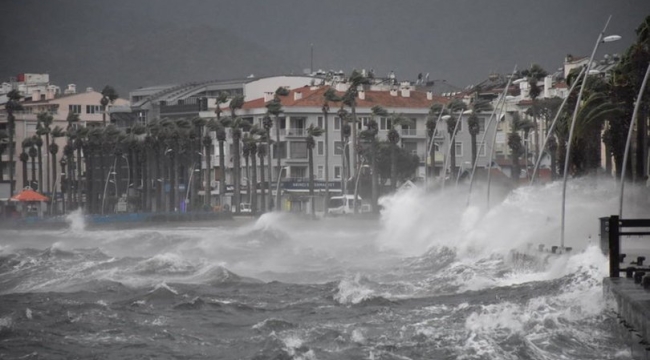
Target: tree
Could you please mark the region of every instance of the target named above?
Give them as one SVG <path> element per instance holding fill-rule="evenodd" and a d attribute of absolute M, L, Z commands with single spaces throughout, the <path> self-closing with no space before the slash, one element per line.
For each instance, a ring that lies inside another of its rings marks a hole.
<path fill-rule="evenodd" d="M 491 103 L 485 100 L 475 99 L 470 105 L 471 113 L 467 120 L 468 126 L 468 130 L 470 134 L 471 138 L 471 163 L 473 167 L 476 162 L 477 156 L 477 143 L 476 138 L 480 131 L 480 126 L 478 114 L 482 112 L 492 111 Z M 485 143 L 480 145 L 485 147 Z"/>
<path fill-rule="evenodd" d="M 377 165 L 379 182 L 384 185 L 393 177 L 392 164 L 391 158 L 397 158 L 395 175 L 398 180 L 403 182 L 412 178 L 419 165 L 419 157 L 402 148 L 395 148 L 389 141 L 379 141 L 377 148 Z"/>
<path fill-rule="evenodd" d="M 273 125 L 273 121 L 270 117 L 268 112 L 263 118 L 263 122 L 262 122 L 265 133 L 265 139 L 267 146 L 263 152 L 267 155 L 268 159 L 268 180 L 266 181 L 268 192 L 268 207 L 267 209 L 263 201 L 263 211 L 271 211 L 273 202 L 272 197 L 271 187 L 272 179 L 272 170 L 271 147 L 271 143 L 270 130 Z M 262 169 L 262 182 L 264 182 L 264 174 Z M 262 168 L 263 166 L 263 160 L 261 160 Z"/>
<path fill-rule="evenodd" d="M 433 175 L 435 176 L 435 145 L 434 147 L 435 136 L 437 132 L 438 119 L 441 115 L 441 112 L 446 112 L 442 104 L 435 103 L 430 107 L 426 122 L 427 136 L 428 140 L 427 144 L 428 148 L 427 147 L 428 154 L 431 164 L 426 164 L 428 172 L 427 174 L 427 178 Z M 428 170 L 430 166 L 431 170 Z"/>
<path fill-rule="evenodd" d="M 9 166 L 10 188 L 11 195 L 15 192 L 14 176 L 15 172 L 14 161 L 15 145 L 14 141 L 15 137 L 15 118 L 14 113 L 23 109 L 22 105 L 20 104 L 20 100 L 22 97 L 18 91 L 14 89 L 7 94 L 7 101 L 5 104 L 5 110 L 8 115 L 9 155 Z"/>
<path fill-rule="evenodd" d="M 261 211 L 264 212 L 267 210 L 266 201 L 266 193 L 265 188 L 269 185 L 265 186 L 265 165 L 264 160 L 267 155 L 267 145 L 268 141 L 267 134 L 265 134 L 259 139 L 259 143 L 257 146 L 257 154 L 260 160 L 260 178 L 262 183 L 261 190 Z M 270 187 L 268 191 L 270 195 Z M 270 184 L 267 181 L 266 184 Z"/>
<path fill-rule="evenodd" d="M 447 155 L 449 159 L 450 169 L 450 179 L 453 179 L 455 177 L 456 169 L 456 148 L 455 137 L 458 130 L 458 121 L 462 121 L 462 113 L 466 110 L 467 106 L 464 102 L 458 99 L 454 99 L 448 106 L 452 113 L 446 121 L 447 131 L 449 135 L 450 139 L 449 146 L 449 151 Z M 447 169 L 446 168 L 442 170 L 443 181 L 445 181 L 446 173 Z M 458 113 L 458 119 L 453 115 L 454 111 Z"/>
<path fill-rule="evenodd" d="M 52 201 L 56 200 L 56 186 L 57 178 L 59 178 L 57 171 L 57 156 L 59 149 L 56 139 L 65 136 L 65 131 L 61 127 L 57 125 L 52 129 L 51 134 L 51 142 L 48 146 L 48 150 L 51 155 L 52 177 Z"/>
<path fill-rule="evenodd" d="M 266 104 L 267 112 L 275 117 L 276 135 L 275 147 L 273 153 L 276 155 L 278 176 L 277 175 L 278 182 L 282 173 L 281 168 L 280 140 L 280 120 L 279 115 L 283 112 L 282 105 L 280 97 L 285 97 L 290 93 L 287 89 L 283 87 L 278 87 L 274 93 L 274 97 L 271 101 Z M 280 209 L 279 205 L 280 195 L 278 192 L 276 195 L 276 206 Z M 273 179 L 272 178 L 271 174 L 269 169 L 269 179 Z"/>
<path fill-rule="evenodd" d="M 328 87 L 323 96 L 323 104 L 321 110 L 323 114 L 324 118 L 324 127 L 325 149 L 324 147 L 325 155 L 325 180 L 326 184 L 325 193 L 325 204 L 329 204 L 329 166 L 330 168 L 329 159 L 329 121 L 328 117 L 330 108 L 330 102 L 338 102 L 342 99 L 337 96 L 333 88 Z"/>
<path fill-rule="evenodd" d="M 37 136 L 32 136 L 30 145 L 28 150 L 28 154 L 31 159 L 31 181 L 28 186 L 37 191 L 39 190 L 39 184 L 37 183 L 36 170 L 36 159 L 38 155 L 38 151 L 36 147 L 36 142 Z"/>
<path fill-rule="evenodd" d="M 390 121 L 390 128 L 387 137 L 388 141 L 391 145 L 391 155 L 390 159 L 391 169 L 391 186 L 394 191 L 397 187 L 397 152 L 398 144 L 400 140 L 400 136 L 396 126 L 409 125 L 413 122 L 409 119 L 400 114 L 392 114 Z"/>
<path fill-rule="evenodd" d="M 537 157 L 539 153 L 538 130 L 536 106 L 537 99 L 541 93 L 542 89 L 538 86 L 538 82 L 544 79 L 548 74 L 542 67 L 537 64 L 532 64 L 530 68 L 522 71 L 523 76 L 527 77 L 530 88 L 529 95 L 532 101 L 533 105 L 531 108 L 532 110 L 533 122 L 533 127 L 535 140 L 534 144 L 535 148 L 535 156 Z"/>
<path fill-rule="evenodd" d="M 100 103 L 102 107 L 102 118 L 103 126 L 106 127 L 106 114 L 107 106 L 114 103 L 114 102 L 119 96 L 115 90 L 115 89 L 110 86 L 106 85 L 101 92 L 102 96 Z"/>
<path fill-rule="evenodd" d="M 50 143 L 49 139 L 51 131 L 52 131 L 51 126 L 53 122 L 53 117 L 50 113 L 46 112 L 42 112 L 37 115 L 38 122 L 37 123 L 37 134 L 40 136 L 45 135 L 45 141 L 46 151 Z M 52 171 L 48 165 L 46 174 L 47 184 L 47 191 L 52 195 L 52 188 L 50 180 L 50 175 Z M 39 174 L 39 180 L 42 189 L 45 189 L 44 185 L 42 182 L 42 174 Z M 43 157 L 39 156 L 39 169 L 42 169 L 42 158 Z"/>
<path fill-rule="evenodd" d="M 213 143 L 211 133 L 216 132 L 219 128 L 219 123 L 215 119 L 211 119 L 206 122 L 206 130 L 202 140 L 202 144 L 204 148 L 204 157 L 206 166 L 204 184 L 205 182 L 204 191 L 204 207 L 211 207 L 211 190 L 212 174 L 211 176 L 212 168 L 212 158 L 211 151 Z"/>
<path fill-rule="evenodd" d="M 315 146 L 315 142 L 314 137 L 320 137 L 324 133 L 323 129 L 317 126 L 311 124 L 307 129 L 307 140 L 306 138 L 308 152 L 309 172 L 309 191 L 311 202 L 311 210 L 312 218 L 315 218 L 315 208 L 314 185 L 314 174 L 313 153 L 313 149 Z"/>
<path fill-rule="evenodd" d="M 521 137 L 519 132 L 523 131 L 526 139 L 529 132 L 533 127 L 533 123 L 529 120 L 521 118 L 518 113 L 512 113 L 511 131 L 508 135 L 507 143 L 511 151 L 512 165 L 512 169 L 511 178 L 516 181 L 519 181 L 520 171 L 519 159 L 525 152 Z"/>
<path fill-rule="evenodd" d="M 233 178 L 234 186 L 234 195 L 235 209 L 236 213 L 240 213 L 241 190 L 240 186 L 241 178 L 241 168 L 240 145 L 242 135 L 242 131 L 247 131 L 250 127 L 250 123 L 238 117 L 233 119 L 228 123 L 231 130 L 231 134 L 233 142 L 233 155 L 232 153 L 233 160 L 234 180 Z"/>
<path fill-rule="evenodd" d="M 353 172 L 351 177 L 356 178 L 357 172 L 356 165 L 358 161 L 357 156 L 357 148 L 358 144 L 357 139 L 357 124 L 356 109 L 358 93 L 358 87 L 370 84 L 370 80 L 361 73 L 354 69 L 349 78 L 347 79 L 349 86 L 342 98 L 344 104 L 350 107 L 352 119 L 351 120 L 353 124 L 351 133 L 352 137 L 351 149 L 352 167 Z"/>
<path fill-rule="evenodd" d="M 371 177 L 371 204 L 373 213 L 378 213 L 378 208 L 377 204 L 378 196 L 378 176 L 377 161 L 378 153 L 377 144 L 378 124 L 374 117 L 380 116 L 386 116 L 387 112 L 381 106 L 375 106 L 371 109 L 373 116 L 373 118 L 368 121 L 366 125 L 366 129 L 360 133 L 360 138 L 363 142 L 367 143 L 369 147 L 368 156 L 370 157 Z M 355 200 L 355 210 L 356 208 L 356 198 Z"/>

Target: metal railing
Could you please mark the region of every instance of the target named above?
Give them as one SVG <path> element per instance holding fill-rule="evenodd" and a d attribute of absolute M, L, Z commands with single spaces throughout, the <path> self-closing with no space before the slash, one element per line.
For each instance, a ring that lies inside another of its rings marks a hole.
<path fill-rule="evenodd" d="M 608 232 L 609 254 L 609 259 L 610 277 L 618 278 L 622 270 L 627 273 L 643 269 L 639 268 L 635 268 L 631 267 L 621 268 L 621 264 L 626 254 L 621 254 L 620 249 L 620 244 L 621 236 L 637 236 L 650 235 L 650 230 L 640 231 L 621 231 L 626 228 L 646 228 L 650 229 L 650 219 L 621 219 L 616 214 L 609 217 L 607 226 L 604 230 Z M 643 262 L 646 258 L 638 257 L 636 264 L 642 266 Z"/>

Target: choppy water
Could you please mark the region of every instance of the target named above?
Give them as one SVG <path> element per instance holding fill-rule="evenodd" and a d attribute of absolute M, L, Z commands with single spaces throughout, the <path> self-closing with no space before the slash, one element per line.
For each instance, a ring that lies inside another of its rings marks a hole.
<path fill-rule="evenodd" d="M 510 250 L 538 244 L 557 245 L 559 234 L 560 185 L 518 189 L 489 210 L 478 205 L 466 208 L 464 192 L 428 196 L 415 189 L 384 200 L 382 220 L 323 219 L 317 222 L 284 214 L 268 214 L 255 221 L 220 222 L 207 226 L 163 226 L 137 229 L 85 230 L 79 215 L 71 217 L 70 230 L 0 231 L 0 358 L 46 359 L 460 359 L 630 359 L 628 341 L 622 337 L 610 303 L 603 298 L 601 283 L 607 272 L 607 261 L 598 248 L 598 218 L 617 212 L 616 185 L 586 181 L 569 184 L 567 211 L 567 244 L 581 250 L 562 257 L 540 256 L 539 261 L 513 262 L 509 256 Z M 630 212 L 647 210 L 647 192 L 631 188 Z M 478 189 L 474 202 L 485 196 Z"/>

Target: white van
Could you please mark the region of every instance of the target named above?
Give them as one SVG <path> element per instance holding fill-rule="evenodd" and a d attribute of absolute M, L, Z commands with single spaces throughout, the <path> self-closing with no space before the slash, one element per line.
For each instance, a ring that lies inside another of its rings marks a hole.
<path fill-rule="evenodd" d="M 354 195 L 344 195 L 342 196 L 335 196 L 330 198 L 327 213 L 333 215 L 354 214 Z M 357 195 L 358 207 L 358 212 L 363 213 L 370 212 L 371 210 L 369 205 L 363 203 L 362 199 Z"/>

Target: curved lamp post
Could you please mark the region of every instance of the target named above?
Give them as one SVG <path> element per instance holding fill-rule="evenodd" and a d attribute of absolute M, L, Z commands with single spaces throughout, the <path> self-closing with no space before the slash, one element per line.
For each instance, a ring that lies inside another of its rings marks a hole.
<path fill-rule="evenodd" d="M 516 72 L 517 66 L 516 64 L 512 74 L 509 78 L 506 86 L 502 94 L 501 98 L 494 107 L 487 124 L 485 127 L 485 131 L 481 140 L 481 143 L 487 153 L 487 149 L 485 141 L 488 131 L 496 114 L 497 108 L 499 108 L 501 102 L 505 102 L 505 98 L 511 82 Z M 474 160 L 474 161 L 470 178 L 470 183 L 468 192 L 467 203 L 466 205 L 469 205 L 471 198 L 471 194 L 473 186 L 473 181 L 478 161 L 478 155 Z M 492 144 L 488 169 L 491 169 L 491 156 L 494 148 L 494 144 Z M 495 127 L 495 137 L 497 131 L 498 123 L 497 119 Z M 489 170 L 488 175 L 489 177 Z"/>
<path fill-rule="evenodd" d="M 105 203 L 107 188 L 109 181 L 110 176 L 116 174 L 114 171 L 116 165 L 117 157 L 115 157 L 113 165 L 109 170 L 105 181 L 105 184 L 103 192 L 102 201 L 102 215 L 106 214 L 105 213 Z"/>
<path fill-rule="evenodd" d="M 281 167 L 278 173 L 278 176 L 276 184 L 276 200 L 275 209 L 281 209 L 280 204 L 280 181 L 282 173 L 283 170 L 287 170 L 288 169 L 285 165 L 285 167 Z"/>
<path fill-rule="evenodd" d="M 436 136 L 438 132 L 438 125 L 441 120 L 446 109 L 446 108 L 447 107 L 443 106 L 440 111 L 440 112 L 436 121 L 436 128 L 430 140 L 430 142 L 427 148 L 426 161 L 427 167 L 427 171 L 429 167 L 429 163 L 431 162 L 435 163 L 435 155 L 432 160 L 431 153 L 432 149 L 435 141 L 434 141 Z M 426 187 L 427 191 L 429 188 L 429 178 L 431 174 L 427 173 L 426 180 L 425 178 Z M 434 168 L 433 166 L 430 167 Z"/>
<path fill-rule="evenodd" d="M 605 32 L 611 19 L 611 15 L 610 15 L 602 31 L 599 35 L 585 70 L 573 114 L 567 144 L 563 173 L 562 201 L 561 212 L 561 237 L 560 248 L 564 249 L 565 240 L 566 206 L 566 188 L 568 177 L 568 169 L 573 135 L 578 111 L 580 107 L 582 95 L 584 90 L 587 77 L 589 75 L 592 62 L 600 43 L 617 41 L 622 37 L 614 35 L 604 37 Z"/>
<path fill-rule="evenodd" d="M 455 142 L 455 137 L 458 131 L 459 126 L 462 121 L 462 115 L 471 113 L 471 110 L 467 110 L 465 111 L 460 111 L 458 114 L 458 119 L 454 127 L 454 130 L 450 138 L 448 147 L 447 152 L 443 166 L 443 176 L 442 189 L 444 190 L 446 179 L 446 174 L 448 165 L 448 161 L 451 153 L 451 149 Z M 450 119 L 450 115 L 446 115 L 441 118 L 445 120 Z M 450 179 L 453 179 L 453 176 L 450 169 Z"/>
<path fill-rule="evenodd" d="M 625 178 L 627 162 L 633 131 L 634 125 L 636 120 L 642 97 L 644 91 L 647 83 L 650 72 L 650 62 L 649 64 L 644 77 L 636 100 L 634 109 L 628 132 L 627 136 L 625 149 L 620 182 L 619 209 L 619 218 L 622 218 L 623 212 L 623 201 Z"/>
<path fill-rule="evenodd" d="M 544 141 L 540 152 L 536 161 L 530 181 L 530 185 L 533 185 L 544 153 L 543 150 L 546 146 L 552 135 L 556 124 L 559 117 L 571 94 L 578 83 L 578 81 L 574 81 L 566 96 L 558 109 L 554 118 L 547 132 L 547 135 Z M 584 66 L 581 71 L 577 77 L 577 79 L 581 78 L 584 73 L 586 68 Z"/>

